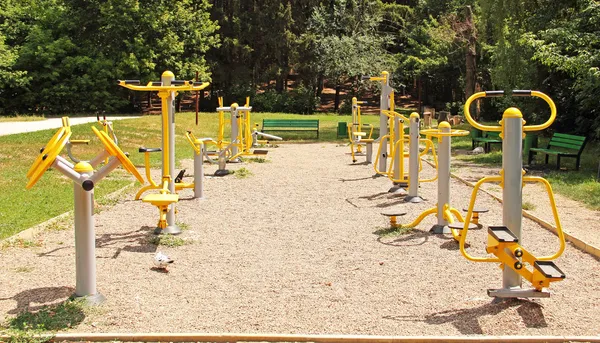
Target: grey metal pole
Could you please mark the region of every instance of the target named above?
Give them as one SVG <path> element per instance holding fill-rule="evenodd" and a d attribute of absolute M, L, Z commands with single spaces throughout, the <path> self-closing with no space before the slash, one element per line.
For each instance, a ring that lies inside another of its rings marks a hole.
<path fill-rule="evenodd" d="M 381 148 L 381 153 L 379 161 L 379 170 L 383 171 L 387 170 L 387 155 L 388 153 L 387 144 L 389 140 L 384 140 L 381 138 L 388 134 L 388 126 L 387 128 L 388 117 L 382 111 L 390 109 L 390 95 L 393 90 L 390 85 L 390 81 L 391 75 L 386 71 L 382 71 L 381 76 L 386 79 L 382 82 L 382 86 L 380 100 L 380 123 L 379 144 L 383 145 Z"/>
<path fill-rule="evenodd" d="M 175 184 L 174 180 L 175 172 L 175 92 L 171 91 L 167 100 L 168 108 L 168 127 L 162 130 L 167 130 L 168 134 L 169 158 L 169 173 L 170 177 L 169 186 L 169 190 L 171 194 L 175 194 Z M 167 227 L 160 231 L 159 233 L 172 234 L 177 234 L 181 233 L 181 229 L 176 225 L 175 216 L 175 204 L 172 204 L 170 207 L 166 217 L 167 221 Z M 170 73 L 169 74 L 163 73 L 161 80 L 164 86 L 170 86 L 172 81 L 175 79 L 174 75 Z M 165 153 L 163 148 L 163 157 Z"/>
<path fill-rule="evenodd" d="M 450 203 L 450 167 L 451 145 L 451 136 L 442 136 L 438 138 L 438 183 L 437 224 L 432 227 L 431 232 L 438 234 L 451 232 L 447 225 L 449 224 L 444 218 L 443 213 L 445 205 Z M 438 127 L 442 133 L 451 133 L 451 127 L 448 122 L 440 122 Z"/>
<path fill-rule="evenodd" d="M 504 136 L 502 140 L 503 184 L 503 225 L 507 227 L 518 239 L 522 246 L 522 175 L 522 135 L 523 125 L 521 112 L 517 109 L 512 110 L 509 108 L 503 115 L 502 125 L 504 126 Z M 509 268 L 503 268 L 503 281 L 502 285 L 503 289 L 521 288 L 522 280 L 521 276 Z"/>
<path fill-rule="evenodd" d="M 237 104 L 233 104 L 230 108 L 231 114 L 231 151 L 232 155 L 230 156 L 234 156 L 238 154 L 239 150 L 237 145 L 235 144 L 241 144 L 244 142 L 236 142 L 239 132 L 238 119 L 237 121 L 238 112 L 238 108 Z"/>
<path fill-rule="evenodd" d="M 405 202 L 418 203 L 422 202 L 424 200 L 418 195 L 419 181 L 419 162 L 420 158 L 419 153 L 419 141 L 420 137 L 419 133 L 420 123 L 420 118 L 418 113 L 414 112 L 410 116 L 410 131 L 409 135 L 410 139 L 409 144 L 409 185 L 408 196 L 404 198 Z"/>
<path fill-rule="evenodd" d="M 75 236 L 76 262 L 76 288 L 75 295 L 78 297 L 85 297 L 87 303 L 98 304 L 104 301 L 106 298 L 97 292 L 96 283 L 95 229 L 93 215 L 93 182 L 88 180 L 93 173 L 93 168 L 88 162 L 80 162 L 75 165 L 74 171 L 80 173 L 81 183 L 74 182 L 74 214 Z"/>
<path fill-rule="evenodd" d="M 372 142 L 368 142 L 367 144 L 366 142 L 366 162 L 367 164 L 371 164 L 372 162 L 373 144 Z"/>
<path fill-rule="evenodd" d="M 204 176 L 203 165 L 204 147 L 204 143 L 200 141 L 199 146 L 200 150 L 199 154 L 194 151 L 194 197 L 200 199 L 204 199 L 203 192 L 203 182 Z"/>
<path fill-rule="evenodd" d="M 401 129 L 400 125 L 404 121 L 398 116 L 394 116 L 394 140 L 390 140 L 391 144 L 395 147 L 394 152 L 394 162 L 392 168 L 393 173 L 392 176 L 394 180 L 399 180 L 401 176 L 400 173 L 400 166 L 404 163 L 403 144 L 396 144 L 403 139 L 403 129 Z M 405 195 L 406 191 L 403 187 L 407 186 L 399 181 L 394 181 L 392 186 L 387 192 L 399 195 Z"/>

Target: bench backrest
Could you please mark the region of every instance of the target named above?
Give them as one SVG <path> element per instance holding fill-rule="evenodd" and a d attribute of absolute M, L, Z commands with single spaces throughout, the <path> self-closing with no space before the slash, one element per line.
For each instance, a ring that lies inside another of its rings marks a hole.
<path fill-rule="evenodd" d="M 555 149 L 557 148 L 567 150 L 576 150 L 578 155 L 580 155 L 584 148 L 587 141 L 587 137 L 558 133 L 554 133 L 550 140 L 548 144 L 548 149 L 552 148 Z"/>
<path fill-rule="evenodd" d="M 485 137 L 487 138 L 491 138 L 500 140 L 500 132 L 498 131 L 485 131 Z"/>
<path fill-rule="evenodd" d="M 263 119 L 263 127 L 283 127 L 306 128 L 312 128 L 319 129 L 319 120 L 306 120 L 284 119 Z"/>

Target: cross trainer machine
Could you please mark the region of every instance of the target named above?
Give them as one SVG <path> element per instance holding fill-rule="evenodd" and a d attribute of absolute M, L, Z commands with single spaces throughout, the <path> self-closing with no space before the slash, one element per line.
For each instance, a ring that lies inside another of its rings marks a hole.
<path fill-rule="evenodd" d="M 438 195 L 436 207 L 428 209 L 423 212 L 411 223 L 402 226 L 411 227 L 415 227 L 425 218 L 431 214 L 435 214 L 437 218 L 437 223 L 429 230 L 433 233 L 440 234 L 452 233 L 453 237 L 458 240 L 460 236 L 460 232 L 458 230 L 462 229 L 464 220 L 459 211 L 450 205 L 450 170 L 451 148 L 451 137 L 456 136 L 467 136 L 471 132 L 464 130 L 453 130 L 448 122 L 441 122 L 436 129 L 421 130 L 419 133 L 438 138 Z M 473 229 L 476 225 L 468 223 Z M 455 217 L 459 221 L 455 224 Z"/>
<path fill-rule="evenodd" d="M 482 184 L 490 182 L 498 182 L 503 189 L 502 196 L 503 226 L 489 226 L 486 253 L 495 255 L 494 258 L 475 257 L 466 252 L 464 247 L 469 228 L 466 224 L 460 239 L 460 251 L 469 261 L 499 263 L 502 270 L 502 289 L 488 289 L 488 296 L 499 298 L 517 298 L 550 297 L 548 289 L 550 283 L 563 280 L 566 276 L 552 261 L 559 257 L 565 249 L 565 240 L 552 189 L 548 181 L 542 177 L 526 176 L 522 163 L 522 153 L 524 133 L 543 130 L 550 126 L 556 118 L 556 106 L 550 97 L 538 91 L 526 90 L 513 90 L 511 96 L 516 97 L 537 97 L 543 99 L 550 106 L 551 116 L 545 123 L 538 125 L 527 125 L 520 110 L 514 107 L 506 109 L 499 126 L 482 125 L 473 119 L 470 113 L 471 103 L 480 98 L 505 96 L 505 91 L 491 91 L 474 93 L 467 101 L 464 106 L 465 117 L 472 126 L 480 130 L 500 132 L 502 140 L 502 169 L 499 176 L 484 177 L 475 184 L 471 197 L 465 223 L 471 221 L 478 191 Z M 551 256 L 536 257 L 522 247 L 522 189 L 526 182 L 539 183 L 545 185 L 556 226 L 556 231 L 559 241 L 558 251 Z M 523 288 L 522 279 L 527 280 L 534 288 Z"/>
<path fill-rule="evenodd" d="M 174 203 L 178 202 L 179 198 L 176 192 L 174 175 L 175 171 L 175 97 L 178 91 L 199 91 L 209 86 L 209 82 L 199 82 L 180 80 L 175 80 L 174 74 L 169 71 L 165 71 L 161 77 L 161 81 L 157 82 L 150 82 L 146 85 L 142 86 L 140 80 L 127 80 L 119 81 L 120 86 L 136 91 L 156 91 L 161 99 L 162 139 L 162 149 L 153 149 L 141 148 L 140 151 L 145 153 L 162 151 L 162 180 L 160 184 L 152 182 L 137 193 L 140 195 L 147 190 L 156 189 L 160 190 L 159 194 L 150 194 L 144 197 L 142 201 L 150 203 L 158 208 L 159 212 L 159 220 L 154 234 L 177 234 L 181 233 L 181 229 L 175 224 L 175 208 Z M 194 186 L 188 183 L 187 187 L 191 188 Z M 148 154 L 145 161 L 149 160 Z M 147 175 L 149 175 L 148 168 L 147 169 Z"/>
<path fill-rule="evenodd" d="M 96 184 L 121 164 L 127 171 L 135 176 L 137 180 L 143 183 L 143 179 L 135 167 L 121 150 L 105 132 L 92 127 L 93 132 L 103 144 L 104 149 L 90 161 L 73 160 L 74 164 L 59 155 L 65 146 L 75 144 L 86 144 L 90 141 L 82 140 L 70 140 L 72 134 L 68 118 L 62 117 L 63 127 L 58 130 L 45 147 L 41 148 L 40 153 L 27 173 L 28 182 L 25 187 L 30 190 L 49 168 L 54 168 L 73 181 L 74 193 L 74 213 L 76 264 L 76 284 L 75 297 L 84 297 L 86 302 L 93 305 L 102 303 L 106 298 L 97 291 L 96 278 L 95 229 L 93 214 L 94 200 L 94 188 Z M 98 170 L 93 171 L 102 161 L 110 157 L 108 163 Z"/>
<path fill-rule="evenodd" d="M 372 139 L 372 135 L 374 128 L 372 124 L 368 124 L 369 133 L 363 132 L 364 126 L 361 117 L 361 105 L 368 103 L 365 101 L 358 101 L 356 97 L 352 97 L 352 122 L 348 128 L 348 135 L 350 142 L 350 147 L 353 164 L 357 162 L 356 156 L 366 156 L 366 164 L 372 164 L 372 147 L 374 139 Z M 366 153 L 362 151 L 363 144 L 366 148 Z"/>

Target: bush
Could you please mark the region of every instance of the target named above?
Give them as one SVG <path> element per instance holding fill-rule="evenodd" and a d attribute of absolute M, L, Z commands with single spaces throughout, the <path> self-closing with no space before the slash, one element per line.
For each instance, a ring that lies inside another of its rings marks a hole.
<path fill-rule="evenodd" d="M 273 90 L 268 90 L 262 93 L 256 94 L 252 100 L 253 111 L 260 112 L 280 112 L 304 114 L 312 114 L 316 109 L 319 102 L 319 98 L 315 96 L 311 90 L 303 86 L 301 86 L 289 92 L 278 93 Z"/>

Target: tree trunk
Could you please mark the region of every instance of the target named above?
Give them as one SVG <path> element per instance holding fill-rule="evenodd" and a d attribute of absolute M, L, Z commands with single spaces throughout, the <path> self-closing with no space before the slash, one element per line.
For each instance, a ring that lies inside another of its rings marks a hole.
<path fill-rule="evenodd" d="M 465 23 L 467 27 L 466 34 L 467 43 L 465 60 L 466 60 L 465 92 L 465 98 L 467 99 L 474 94 L 477 80 L 476 79 L 476 46 L 477 38 L 475 28 L 473 21 L 473 14 L 470 6 L 467 6 L 465 10 L 466 10 L 466 19 Z M 478 112 L 475 116 L 478 117 Z"/>
<path fill-rule="evenodd" d="M 339 108 L 340 100 L 340 95 L 341 85 L 337 84 L 335 88 L 334 108 L 334 111 L 337 112 Z"/>

